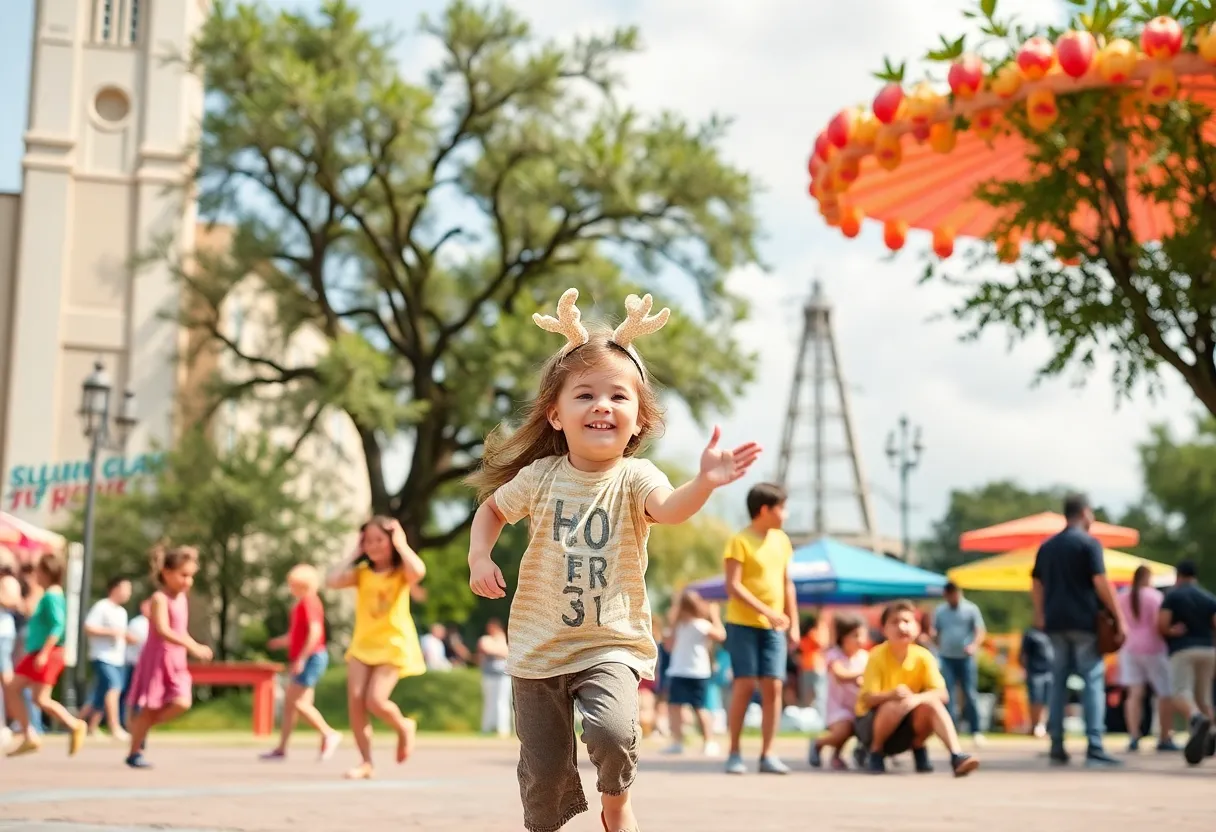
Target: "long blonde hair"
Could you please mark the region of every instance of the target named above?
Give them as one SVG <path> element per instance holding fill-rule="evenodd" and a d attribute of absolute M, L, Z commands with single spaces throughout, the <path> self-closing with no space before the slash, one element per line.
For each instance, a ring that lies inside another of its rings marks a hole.
<path fill-rule="evenodd" d="M 534 462 L 547 457 L 565 455 L 569 450 L 564 433 L 553 428 L 548 419 L 548 412 L 556 403 L 568 379 L 593 369 L 613 357 L 636 362 L 640 372 L 638 425 L 641 430 L 637 436 L 631 437 L 624 451 L 624 457 L 635 456 L 642 448 L 646 440 L 661 434 L 663 414 L 655 387 L 639 358 L 610 342 L 611 330 L 601 326 L 589 327 L 590 341 L 568 353 L 555 355 L 544 366 L 537 395 L 524 411 L 522 423 L 511 432 L 500 424 L 486 438 L 480 467 L 465 482 L 476 490 L 479 502 L 488 498 L 500 487 L 511 481 L 523 469 Z"/>

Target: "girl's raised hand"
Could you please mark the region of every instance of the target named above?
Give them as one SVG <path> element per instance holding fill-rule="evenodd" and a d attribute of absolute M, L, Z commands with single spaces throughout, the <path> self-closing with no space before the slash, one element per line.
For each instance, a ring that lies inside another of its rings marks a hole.
<path fill-rule="evenodd" d="M 718 449 L 718 444 L 721 434 L 721 426 L 715 426 L 708 444 L 702 454 L 700 465 L 700 474 L 710 484 L 716 488 L 733 482 L 741 478 L 756 460 L 763 449 L 758 443 L 748 442 L 730 450 Z"/>
<path fill-rule="evenodd" d="M 397 549 L 402 552 L 410 550 L 408 540 L 400 522 L 394 519 L 391 524 L 391 538 L 392 542 Z"/>

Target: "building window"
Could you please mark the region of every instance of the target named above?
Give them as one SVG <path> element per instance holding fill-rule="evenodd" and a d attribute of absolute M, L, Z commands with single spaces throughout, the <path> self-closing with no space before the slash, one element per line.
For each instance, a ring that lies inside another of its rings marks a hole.
<path fill-rule="evenodd" d="M 114 26 L 114 0 L 100 0 L 98 6 L 97 13 L 100 18 L 99 35 L 99 40 L 104 43 L 109 42 Z"/>
<path fill-rule="evenodd" d="M 94 0 L 94 17 L 93 40 L 98 43 L 123 46 L 138 44 L 142 21 L 141 0 Z"/>
<path fill-rule="evenodd" d="M 137 44 L 139 40 L 140 12 L 140 0 L 128 0 L 130 7 L 130 20 L 129 35 L 131 44 Z"/>

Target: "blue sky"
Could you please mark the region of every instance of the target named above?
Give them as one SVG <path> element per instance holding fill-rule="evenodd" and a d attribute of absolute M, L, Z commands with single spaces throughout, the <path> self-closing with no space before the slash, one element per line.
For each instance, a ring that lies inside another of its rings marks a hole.
<path fill-rule="evenodd" d="M 1163 399 L 1152 401 L 1142 394 L 1118 407 L 1103 362 L 1083 389 L 1064 379 L 1032 387 L 1034 372 L 1048 354 L 1045 340 L 1033 340 L 1007 352 L 1004 333 L 994 332 L 977 343 L 959 344 L 956 324 L 932 319 L 956 298 L 949 287 L 915 285 L 921 268 L 917 254 L 928 242 L 914 235 L 905 254 L 889 259 L 875 227 L 850 242 L 824 227 L 804 190 L 806 153 L 816 132 L 841 107 L 871 99 L 878 83 L 869 76 L 887 54 L 899 59 L 920 54 L 942 34 L 960 30 L 962 2 L 938 0 L 894 4 L 887 0 L 857 0 L 849 6 L 776 0 L 731 3 L 696 0 L 569 0 L 563 3 L 521 0 L 513 4 L 545 36 L 566 37 L 622 24 L 640 25 L 646 52 L 625 64 L 628 100 L 647 112 L 670 107 L 699 118 L 716 111 L 736 119 L 724 152 L 732 162 L 751 171 L 765 186 L 759 205 L 766 234 L 762 254 L 771 271 L 742 270 L 731 281 L 755 301 L 755 315 L 738 333 L 747 345 L 765 355 L 758 382 L 732 413 L 722 416 L 728 442 L 754 438 L 770 449 L 758 466 L 758 478 L 774 474 L 799 322 L 797 303 L 818 275 L 833 303 L 841 359 L 850 387 L 863 464 L 874 489 L 880 531 L 898 536 L 897 480 L 883 453 L 887 433 L 904 411 L 923 428 L 927 451 L 912 479 L 915 533 L 943 512 L 950 490 L 1008 477 L 1036 487 L 1062 482 L 1089 490 L 1099 501 L 1117 507 L 1137 498 L 1141 486 L 1134 447 L 1155 420 L 1184 424 L 1195 409 L 1192 399 L 1171 376 Z M 11 94 L 0 98 L 0 190 L 18 189 L 33 0 L 11 0 L 0 36 L 0 70 Z M 675 407 L 661 452 L 690 467 L 694 466 L 706 433 Z M 438 13 L 443 4 L 361 0 L 358 4 L 370 21 L 412 31 L 419 13 Z M 433 45 L 411 37 L 400 48 L 403 71 L 417 79 L 435 55 Z M 1044 20 L 1059 13 L 1057 0 L 1021 0 L 1017 6 L 1025 17 Z M 830 526 L 856 527 L 856 512 L 844 501 L 829 506 Z M 746 481 L 723 496 L 741 503 Z M 846 485 L 843 468 L 833 466 L 832 479 Z M 796 495 L 796 511 L 804 510 L 807 497 Z"/>

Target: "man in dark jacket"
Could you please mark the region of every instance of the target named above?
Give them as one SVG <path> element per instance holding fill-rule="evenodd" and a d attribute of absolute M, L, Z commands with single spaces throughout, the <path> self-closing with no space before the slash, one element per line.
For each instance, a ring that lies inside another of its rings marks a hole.
<path fill-rule="evenodd" d="M 1064 512 L 1067 523 L 1065 530 L 1046 541 L 1039 548 L 1032 573 L 1035 626 L 1048 634 L 1054 655 L 1048 729 L 1051 740 L 1050 761 L 1057 765 L 1067 764 L 1070 758 L 1064 747 L 1064 714 L 1068 696 L 1067 682 L 1070 675 L 1077 674 L 1084 684 L 1081 702 L 1087 737 L 1086 765 L 1100 767 L 1120 766 L 1122 762 L 1105 752 L 1103 745 L 1105 718 L 1105 664 L 1098 648 L 1097 627 L 1098 612 L 1104 607 L 1114 616 L 1119 632 L 1127 631 L 1105 570 L 1103 547 L 1088 531 L 1095 518 L 1085 495 L 1073 494 L 1065 499 Z"/>

